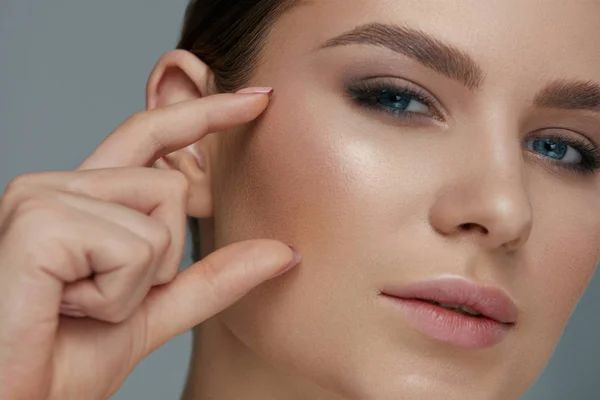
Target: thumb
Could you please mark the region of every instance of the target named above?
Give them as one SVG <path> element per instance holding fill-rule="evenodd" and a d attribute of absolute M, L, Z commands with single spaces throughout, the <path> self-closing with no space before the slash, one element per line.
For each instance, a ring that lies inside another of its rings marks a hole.
<path fill-rule="evenodd" d="M 301 257 L 295 248 L 274 240 L 260 239 L 240 242 L 221 248 L 179 273 L 173 281 L 166 285 L 154 287 L 147 296 L 139 310 L 140 318 L 134 318 L 144 324 L 141 328 L 145 339 L 141 356 L 139 361 L 160 347 L 173 337 L 185 332 L 231 305 L 241 298 L 257 285 L 286 271 L 299 263 Z"/>

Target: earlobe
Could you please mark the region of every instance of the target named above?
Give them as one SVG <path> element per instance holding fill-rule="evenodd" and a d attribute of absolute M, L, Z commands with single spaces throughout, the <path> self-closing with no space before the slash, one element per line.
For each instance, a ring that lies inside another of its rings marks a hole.
<path fill-rule="evenodd" d="M 213 78 L 212 73 L 206 64 L 191 53 L 183 50 L 174 50 L 165 54 L 160 58 L 149 77 L 146 89 L 146 110 L 165 107 L 183 101 L 193 100 L 211 94 Z M 212 195 L 210 182 L 209 165 L 207 158 L 209 153 L 207 147 L 209 141 L 204 139 L 185 148 L 164 156 L 162 161 L 155 163 L 155 168 L 172 169 L 180 171 L 187 177 L 190 183 L 187 210 L 187 215 L 198 218 L 206 218 L 212 216 Z"/>

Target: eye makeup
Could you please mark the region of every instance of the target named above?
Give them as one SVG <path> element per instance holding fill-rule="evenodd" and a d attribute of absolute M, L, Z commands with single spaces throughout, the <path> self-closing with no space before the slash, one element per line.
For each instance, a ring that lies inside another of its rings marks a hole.
<path fill-rule="evenodd" d="M 376 77 L 353 81 L 345 85 L 345 93 L 355 104 L 370 111 L 384 114 L 397 120 L 400 124 L 411 125 L 425 125 L 437 122 L 446 122 L 447 118 L 444 109 L 439 101 L 427 90 L 411 82 L 395 77 Z M 564 172 L 582 175 L 591 175 L 600 172 L 600 149 L 595 143 L 588 139 L 573 137 L 577 132 L 568 135 L 569 129 L 557 129 L 548 128 L 535 131 L 532 138 L 530 134 L 524 141 L 524 146 L 527 150 L 536 154 L 539 158 Z M 575 158 L 577 162 L 565 162 L 565 158 Z M 532 141 L 533 145 L 528 144 Z"/>
<path fill-rule="evenodd" d="M 346 93 L 354 102 L 363 107 L 376 111 L 383 112 L 405 122 L 416 122 L 420 120 L 424 122 L 435 120 L 441 122 L 445 122 L 445 114 L 441 105 L 428 91 L 410 82 L 396 78 L 370 78 L 350 83 L 346 88 Z"/>
<path fill-rule="evenodd" d="M 527 138 L 524 143 L 528 150 L 532 152 L 551 163 L 558 164 L 560 168 L 579 175 L 588 175 L 600 172 L 600 150 L 597 145 L 589 140 L 571 137 L 565 133 L 565 129 L 543 129 L 535 132 L 533 137 Z M 561 162 L 568 155 L 575 156 L 578 162 Z M 539 152 L 547 152 L 556 154 L 559 157 L 545 156 Z M 528 143 L 532 140 L 536 143 L 531 146 Z"/>

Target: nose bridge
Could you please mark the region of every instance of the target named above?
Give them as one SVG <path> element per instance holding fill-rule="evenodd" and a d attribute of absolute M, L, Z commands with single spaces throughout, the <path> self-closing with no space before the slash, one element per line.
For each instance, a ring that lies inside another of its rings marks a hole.
<path fill-rule="evenodd" d="M 533 212 L 526 184 L 525 175 L 522 140 L 516 127 L 509 127 L 505 124 L 497 123 L 460 136 L 463 143 L 460 151 L 454 151 L 452 157 L 457 157 L 456 162 L 457 168 L 448 168 L 447 179 L 430 211 L 430 221 L 436 230 L 446 235 L 475 235 L 481 245 L 489 249 L 502 248 L 507 251 L 512 251 L 523 245 L 528 239 L 532 226 Z"/>

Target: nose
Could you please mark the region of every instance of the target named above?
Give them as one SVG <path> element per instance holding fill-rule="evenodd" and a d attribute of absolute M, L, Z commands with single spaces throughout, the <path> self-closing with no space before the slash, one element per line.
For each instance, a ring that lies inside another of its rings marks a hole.
<path fill-rule="evenodd" d="M 438 233 L 451 237 L 462 237 L 467 236 L 486 249 L 491 250 L 499 249 L 511 253 L 524 245 L 528 239 L 532 228 L 533 212 L 528 194 L 524 183 L 521 152 L 514 153 L 512 149 L 506 149 L 505 158 L 496 150 L 495 157 L 481 157 L 469 164 L 468 171 L 447 174 L 448 179 L 445 186 L 441 188 L 430 212 L 430 223 Z"/>

